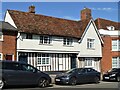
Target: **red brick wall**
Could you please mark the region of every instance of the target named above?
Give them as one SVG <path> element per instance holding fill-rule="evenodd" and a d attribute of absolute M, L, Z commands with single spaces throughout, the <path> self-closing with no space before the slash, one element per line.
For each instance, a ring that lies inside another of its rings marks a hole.
<path fill-rule="evenodd" d="M 102 72 L 105 72 L 112 68 L 112 55 L 111 48 L 112 50 L 111 45 L 111 37 L 109 36 L 103 36 L 102 39 L 103 37 L 104 44 L 102 50 L 102 54 L 103 54 L 101 62 L 102 66 L 101 64 L 102 68 L 101 66 L 102 69 Z"/>
<path fill-rule="evenodd" d="M 17 33 L 13 32 L 7 32 L 9 31 L 5 32 L 4 33 L 2 45 L 2 47 L 3 59 L 5 59 L 5 55 L 8 54 L 13 54 L 14 56 L 14 60 L 16 60 L 16 51 L 17 43 L 16 42 L 17 38 L 16 40 Z"/>
<path fill-rule="evenodd" d="M 101 64 L 102 68 L 101 66 L 102 70 L 103 74 L 104 73 L 110 69 L 112 68 L 112 57 L 115 57 L 120 56 L 120 52 L 114 51 L 112 51 L 112 40 L 116 40 L 119 39 L 120 41 L 120 38 L 118 37 L 105 36 L 101 37 L 103 38 L 104 44 L 102 50 L 102 54 L 103 54 L 101 62 L 102 66 Z"/>

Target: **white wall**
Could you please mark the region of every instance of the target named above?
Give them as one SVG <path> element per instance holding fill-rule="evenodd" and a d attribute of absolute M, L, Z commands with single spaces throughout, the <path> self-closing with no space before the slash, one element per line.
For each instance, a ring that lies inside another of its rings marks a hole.
<path fill-rule="evenodd" d="M 84 35 L 83 39 L 80 44 L 79 48 L 80 54 L 77 56 L 82 57 L 102 57 L 102 49 L 101 42 L 96 32 L 95 27 L 94 28 L 92 21 L 90 25 L 91 26 L 89 26 L 87 31 L 86 32 L 85 37 Z M 88 49 L 87 46 L 87 38 L 95 39 L 95 43 L 94 46 L 95 44 L 95 49 Z"/>
<path fill-rule="evenodd" d="M 116 36 L 120 36 L 120 30 L 109 30 L 99 29 L 99 31 L 101 35 L 105 35 Z"/>
<path fill-rule="evenodd" d="M 73 38 L 73 45 L 71 46 L 64 46 L 63 43 L 63 37 L 52 36 L 52 43 L 50 44 L 42 44 L 38 43 L 41 41 L 38 39 L 34 40 L 36 39 L 24 39 L 20 38 L 22 37 L 18 38 L 17 43 L 17 50 L 20 50 L 18 51 L 22 50 L 25 51 L 23 49 L 29 50 L 28 53 L 31 49 L 32 50 L 35 52 L 45 52 L 49 53 L 47 52 L 54 53 L 65 53 L 63 52 L 68 53 L 78 53 L 79 51 L 78 47 L 79 49 L 78 39 Z M 19 33 L 18 35 L 20 35 Z M 39 35 L 38 36 L 39 38 Z"/>
<path fill-rule="evenodd" d="M 17 28 L 15 24 L 8 11 L 7 10 L 5 17 L 5 22 L 7 22 L 14 26 L 16 28 Z"/>

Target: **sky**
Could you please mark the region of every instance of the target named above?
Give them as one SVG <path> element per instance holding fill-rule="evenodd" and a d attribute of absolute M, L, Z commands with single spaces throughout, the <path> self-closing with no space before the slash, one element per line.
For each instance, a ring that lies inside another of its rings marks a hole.
<path fill-rule="evenodd" d="M 21 11 L 28 12 L 28 8 L 30 5 L 34 5 L 35 7 L 36 14 L 40 14 L 48 16 L 56 17 L 61 18 L 73 20 L 78 20 L 76 21 L 80 20 L 80 11 L 85 7 L 90 8 L 92 11 L 92 15 L 93 19 L 100 18 L 102 18 L 114 21 L 119 21 L 118 16 L 119 16 L 118 13 L 118 2 L 2 2 L 1 5 L 3 7 L 0 7 L 1 11 L 0 9 L 0 20 L 4 20 L 5 13 L 7 9 L 13 10 L 17 10 Z"/>

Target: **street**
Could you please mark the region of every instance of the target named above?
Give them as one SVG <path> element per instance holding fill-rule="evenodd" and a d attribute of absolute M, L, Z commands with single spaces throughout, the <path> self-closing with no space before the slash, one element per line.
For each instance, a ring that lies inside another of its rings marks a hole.
<path fill-rule="evenodd" d="M 54 84 L 49 86 L 51 87 L 43 88 L 33 87 L 35 86 L 31 87 L 27 86 L 28 87 L 9 87 L 3 90 L 44 90 L 42 89 L 47 90 L 57 90 L 55 89 L 59 90 L 62 89 L 60 90 L 65 89 L 69 90 L 67 89 L 72 90 L 73 90 L 73 88 L 76 90 L 78 89 L 81 90 L 79 89 L 84 90 L 89 90 L 87 89 L 91 90 L 120 90 L 120 89 L 118 89 L 118 88 L 120 84 L 120 83 L 116 82 L 106 82 L 100 81 L 100 83 L 98 84 L 90 83 L 92 84 L 82 84 L 74 86 L 66 85 L 56 85 Z"/>

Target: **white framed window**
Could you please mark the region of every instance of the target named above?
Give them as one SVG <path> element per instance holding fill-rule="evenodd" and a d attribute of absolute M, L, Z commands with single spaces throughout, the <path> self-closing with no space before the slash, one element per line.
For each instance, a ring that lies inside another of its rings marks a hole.
<path fill-rule="evenodd" d="M 112 40 L 112 51 L 120 51 L 120 40 Z"/>
<path fill-rule="evenodd" d="M 73 44 L 73 39 L 71 38 L 63 38 L 63 45 L 70 46 L 74 45 Z"/>
<path fill-rule="evenodd" d="M 116 40 L 112 40 L 112 51 L 117 50 L 118 47 L 117 44 L 118 41 Z"/>
<path fill-rule="evenodd" d="M 113 57 L 112 60 L 112 68 L 120 68 L 120 57 Z"/>
<path fill-rule="evenodd" d="M 0 32 L 0 41 L 3 41 L 3 34 L 4 33 Z"/>
<path fill-rule="evenodd" d="M 94 58 L 85 58 L 85 62 L 84 63 L 85 67 L 94 67 Z"/>
<path fill-rule="evenodd" d="M 52 42 L 52 38 L 49 36 L 40 36 L 40 44 L 51 44 Z"/>
<path fill-rule="evenodd" d="M 2 60 L 2 53 L 0 53 L 0 60 Z"/>
<path fill-rule="evenodd" d="M 33 39 L 33 35 L 31 34 L 21 33 L 22 40 L 23 39 Z"/>
<path fill-rule="evenodd" d="M 94 42 L 95 44 L 95 39 L 89 39 L 88 37 L 87 42 L 87 48 L 90 49 L 94 49 L 95 47 Z"/>
<path fill-rule="evenodd" d="M 42 54 L 44 53 L 40 54 L 42 53 L 38 53 L 37 62 L 37 66 L 41 65 L 39 66 L 44 65 L 50 65 L 50 55 L 48 54 Z"/>

